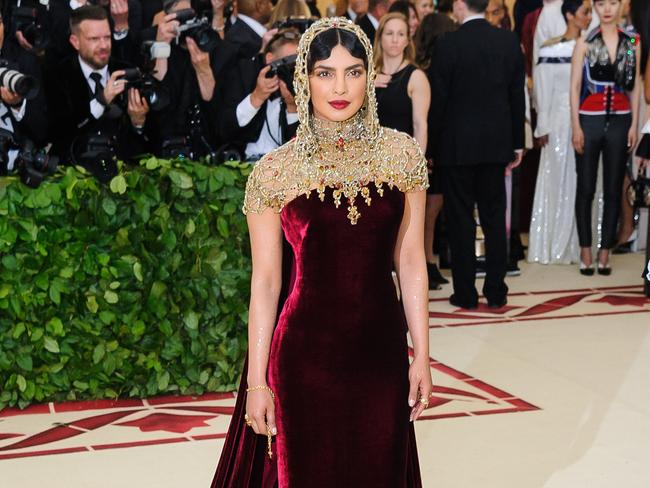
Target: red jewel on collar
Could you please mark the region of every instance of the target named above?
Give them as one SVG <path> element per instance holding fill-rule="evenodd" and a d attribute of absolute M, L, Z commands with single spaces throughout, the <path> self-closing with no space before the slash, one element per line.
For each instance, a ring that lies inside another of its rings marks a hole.
<path fill-rule="evenodd" d="M 344 137 L 339 137 L 335 144 L 336 148 L 340 151 L 343 151 L 345 147 L 345 140 L 342 138 Z"/>

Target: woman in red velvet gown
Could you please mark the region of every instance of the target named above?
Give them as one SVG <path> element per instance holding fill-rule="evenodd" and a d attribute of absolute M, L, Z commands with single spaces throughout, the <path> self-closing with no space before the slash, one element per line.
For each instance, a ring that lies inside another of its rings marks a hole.
<path fill-rule="evenodd" d="M 427 166 L 415 140 L 405 134 L 378 126 L 371 44 L 359 28 L 344 18 L 330 18 L 316 22 L 300 39 L 294 84 L 300 125 L 295 139 L 259 160 L 248 180 L 244 207 L 250 230 L 253 264 L 249 321 L 249 353 L 235 410 L 212 487 L 257 487 L 302 488 L 331 487 L 380 488 L 421 487 L 421 482 L 413 424 L 427 406 L 432 386 L 429 365 L 428 334 L 428 287 L 423 241 L 424 212 L 427 182 Z M 409 365 L 406 328 L 411 334 L 415 357 Z M 398 299 L 391 271 L 397 271 L 402 299 Z M 285 239 L 290 252 L 282 252 Z"/>

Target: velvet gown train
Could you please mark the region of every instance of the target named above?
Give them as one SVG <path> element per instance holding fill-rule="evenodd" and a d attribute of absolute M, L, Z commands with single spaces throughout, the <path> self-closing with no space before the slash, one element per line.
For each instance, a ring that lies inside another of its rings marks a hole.
<path fill-rule="evenodd" d="M 363 214 L 356 225 L 351 225 L 344 206 L 335 208 L 331 189 L 327 188 L 323 203 L 313 191 L 309 197 L 302 195 L 289 202 L 281 212 L 282 230 L 290 246 L 292 267 L 287 293 L 272 340 L 267 381 L 276 394 L 276 414 L 278 434 L 273 443 L 273 462 L 266 456 L 266 436 L 258 436 L 245 425 L 246 381 L 244 372 L 235 410 L 212 487 L 217 488 L 274 487 L 287 488 L 349 487 L 370 488 L 418 488 L 421 483 L 413 425 L 409 421 L 407 328 L 402 306 L 398 300 L 392 279 L 393 255 L 406 197 L 397 187 L 383 189 L 380 197 L 374 184 L 370 183 L 371 206 L 366 206 L 359 195 L 355 201 Z"/>

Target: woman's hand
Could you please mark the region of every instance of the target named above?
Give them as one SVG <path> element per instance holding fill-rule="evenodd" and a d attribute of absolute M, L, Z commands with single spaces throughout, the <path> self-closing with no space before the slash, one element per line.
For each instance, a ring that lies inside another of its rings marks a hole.
<path fill-rule="evenodd" d="M 584 134 L 580 126 L 578 126 L 573 128 L 573 134 L 572 138 L 573 146 L 575 150 L 578 154 L 583 154 L 584 150 Z"/>
<path fill-rule="evenodd" d="M 251 426 L 256 434 L 264 435 L 268 435 L 267 430 L 267 424 L 272 435 L 277 435 L 277 431 L 275 417 L 275 407 L 273 399 L 269 391 L 264 389 L 247 392 L 246 412 L 252 424 Z"/>
<path fill-rule="evenodd" d="M 409 367 L 409 376 L 410 388 L 408 400 L 409 406 L 412 407 L 410 421 L 417 420 L 428 405 L 432 390 L 432 381 L 428 358 L 416 358 Z M 426 399 L 427 403 L 426 405 L 419 400 Z"/>
<path fill-rule="evenodd" d="M 628 153 L 632 153 L 635 149 L 638 137 L 638 134 L 636 128 L 634 126 L 629 129 L 628 136 L 627 141 L 628 139 Z"/>

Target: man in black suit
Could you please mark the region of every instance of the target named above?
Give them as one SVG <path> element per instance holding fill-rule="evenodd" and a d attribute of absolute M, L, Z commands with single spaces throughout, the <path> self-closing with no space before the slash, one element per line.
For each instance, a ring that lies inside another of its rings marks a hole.
<path fill-rule="evenodd" d="M 368 0 L 348 0 L 347 4 L 347 8 L 343 16 L 354 22 L 359 18 L 367 13 L 368 9 Z"/>
<path fill-rule="evenodd" d="M 368 37 L 371 43 L 374 43 L 375 34 L 381 19 L 389 10 L 391 4 L 391 0 L 368 0 L 368 12 L 364 15 L 357 18 L 356 22 Z"/>
<path fill-rule="evenodd" d="M 126 80 L 122 79 L 125 65 L 111 59 L 111 32 L 106 10 L 101 7 L 87 5 L 72 11 L 70 18 L 70 42 L 78 54 L 63 61 L 55 72 L 48 73 L 50 78 L 45 85 L 50 119 L 50 138 L 53 143 L 52 151 L 64 162 L 75 162 L 84 166 L 102 182 L 109 181 L 117 172 L 115 161 L 109 157 L 113 154 L 120 159 L 128 159 L 148 150 L 143 130 L 149 108 L 137 89 L 126 90 Z M 98 158 L 92 155 L 93 151 L 101 153 Z"/>
<path fill-rule="evenodd" d="M 52 38 L 46 50 L 46 62 L 48 69 L 55 66 L 63 59 L 75 54 L 69 41 L 70 31 L 69 24 L 71 13 L 82 6 L 96 4 L 108 11 L 112 34 L 112 55 L 123 61 L 135 61 L 135 57 L 139 51 L 140 36 L 142 23 L 142 6 L 138 0 L 96 0 L 92 3 L 88 0 L 63 0 L 58 2 L 50 1 L 49 14 L 51 26 L 50 31 Z M 25 44 L 19 37 L 19 42 L 23 45 Z"/>
<path fill-rule="evenodd" d="M 181 38 L 180 43 L 176 43 L 176 32 L 180 23 L 176 20 L 176 13 L 192 7 L 190 0 L 172 0 L 165 3 L 166 15 L 157 26 L 156 41 L 171 43 L 171 54 L 169 59 L 157 59 L 156 64 L 156 75 L 170 99 L 170 103 L 163 109 L 152 114 L 148 130 L 151 137 L 155 153 L 166 158 L 181 156 L 195 158 L 216 154 L 220 142 L 217 136 L 217 82 L 226 54 L 223 41 L 216 35 L 216 44 L 210 51 L 202 51 L 192 37 Z"/>
<path fill-rule="evenodd" d="M 475 285 L 476 260 L 474 250 L 475 236 L 474 205 L 478 204 L 479 215 L 486 241 L 486 277 L 482 291 L 490 307 L 498 309 L 507 303 L 507 288 L 505 281 L 507 248 L 505 219 L 506 213 L 505 173 L 520 164 L 524 145 L 524 67 L 523 56 L 515 34 L 492 27 L 483 17 L 489 0 L 455 0 L 453 5 L 454 15 L 462 25 L 457 31 L 443 35 L 437 42 L 429 73 L 432 86 L 432 98 L 429 119 L 429 139 L 435 164 L 441 175 L 447 220 L 454 223 L 449 229 L 454 293 L 449 300 L 453 305 L 470 309 L 478 307 L 478 295 Z"/>
<path fill-rule="evenodd" d="M 238 8 L 237 20 L 227 32 L 225 36 L 225 41 L 233 50 L 237 59 L 254 57 L 260 52 L 263 42 L 263 38 L 267 32 L 266 25 L 270 18 L 273 6 L 270 0 L 238 0 L 237 4 Z"/>
<path fill-rule="evenodd" d="M 270 68 L 269 64 L 296 54 L 300 35 L 298 31 L 291 29 L 279 31 L 270 41 L 265 49 L 264 58 L 266 65 L 258 73 L 257 77 L 251 80 L 248 75 L 238 70 L 239 78 L 232 78 L 229 83 L 224 84 L 226 91 L 224 98 L 225 102 L 221 112 L 221 134 L 223 138 L 235 144 L 248 160 L 258 160 L 261 156 L 285 143 L 294 136 L 298 123 L 297 110 L 294 98 L 286 83 L 276 76 L 270 78 L 266 76 Z"/>

